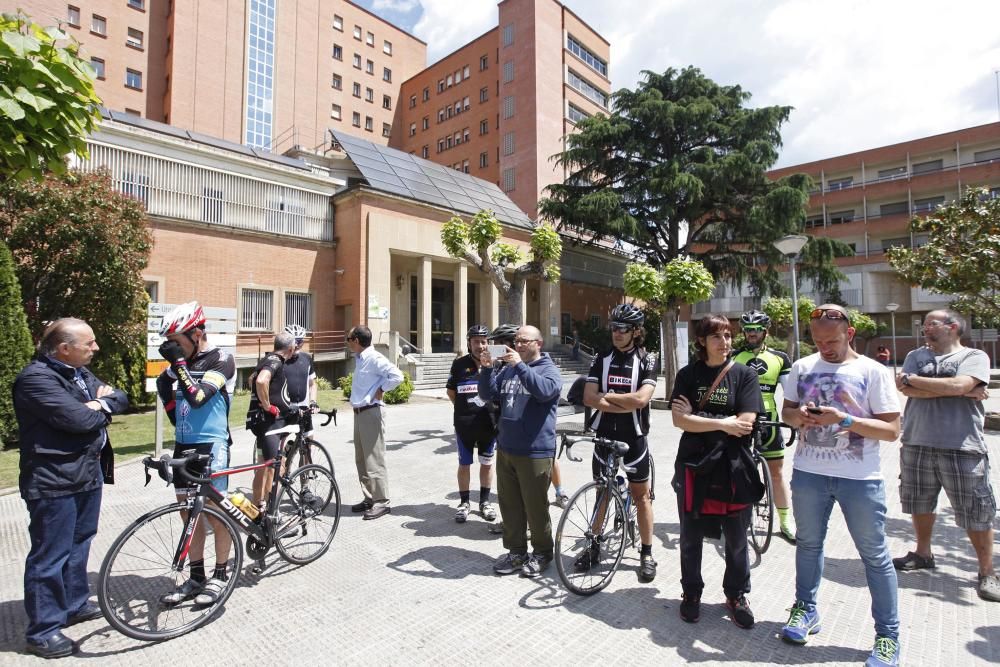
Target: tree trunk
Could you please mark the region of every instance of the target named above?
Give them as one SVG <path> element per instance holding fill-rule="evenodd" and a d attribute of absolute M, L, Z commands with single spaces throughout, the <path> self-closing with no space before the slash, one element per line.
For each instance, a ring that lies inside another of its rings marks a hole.
<path fill-rule="evenodd" d="M 661 321 L 661 344 L 664 349 L 662 371 L 664 375 L 666 392 L 664 398 L 669 401 L 672 391 L 672 387 L 678 368 L 676 327 L 677 323 L 678 307 L 675 299 L 671 299 L 664 309 Z"/>
<path fill-rule="evenodd" d="M 509 288 L 500 292 L 507 304 L 508 322 L 504 323 L 515 324 L 522 327 L 525 323 L 524 318 L 524 313 L 522 309 L 523 298 L 526 282 L 524 278 L 514 275 L 509 282 Z"/>

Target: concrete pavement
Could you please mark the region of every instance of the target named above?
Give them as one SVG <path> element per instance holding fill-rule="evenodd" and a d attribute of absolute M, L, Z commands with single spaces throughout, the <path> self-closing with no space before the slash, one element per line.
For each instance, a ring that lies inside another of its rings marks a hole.
<path fill-rule="evenodd" d="M 794 548 L 778 538 L 754 569 L 750 601 L 758 621 L 754 630 L 741 630 L 725 618 L 721 585 L 723 564 L 720 544 L 708 543 L 704 555 L 705 592 L 701 623 L 691 626 L 678 619 L 679 578 L 677 514 L 667 475 L 679 435 L 667 412 L 653 411 L 652 448 L 660 462 L 654 548 L 660 571 L 652 584 L 637 583 L 638 553 L 628 550 L 622 568 L 607 589 L 589 598 L 577 597 L 561 588 L 554 566 L 537 580 L 492 575 L 491 561 L 502 552 L 501 541 L 475 513 L 465 525 L 454 524 L 456 459 L 449 402 L 419 395 L 408 405 L 387 407 L 388 453 L 392 515 L 367 523 L 345 509 L 361 497 L 353 464 L 352 415 L 342 414 L 339 426 L 322 429 L 318 436 L 333 456 L 345 510 L 331 550 L 315 563 L 298 568 L 276 561 L 260 578 L 247 572 L 220 616 L 206 627 L 176 640 L 154 645 L 129 640 L 99 620 L 73 627 L 66 634 L 82 642 L 82 654 L 69 662 L 130 665 L 173 664 L 207 659 L 215 663 L 331 664 L 585 664 L 592 662 L 655 664 L 859 664 L 868 656 L 874 637 L 864 573 L 838 509 L 831 521 L 824 580 L 819 596 L 824 629 L 804 647 L 788 646 L 776 637 L 794 597 Z M 981 602 L 975 594 L 975 556 L 963 532 L 956 528 L 944 496 L 935 542 L 937 569 L 900 575 L 900 600 L 904 664 L 964 666 L 1000 662 L 1000 603 Z M 28 550 L 26 510 L 17 494 L 0 498 L 0 664 L 31 664 L 36 660 L 21 653 L 25 620 L 22 602 L 23 559 Z M 173 498 L 159 480 L 144 489 L 141 465 L 131 464 L 119 468 L 119 483 L 105 490 L 101 528 L 93 546 L 90 570 L 94 579 L 112 539 L 137 516 Z M 897 444 L 883 447 L 890 511 L 888 530 L 894 556 L 911 548 L 909 520 L 899 511 Z M 588 480 L 590 465 L 561 461 L 570 492 Z M 236 431 L 233 464 L 251 460 L 251 439 L 246 431 Z M 1000 445 L 1000 435 L 989 435 L 991 449 Z M 994 488 L 1000 489 L 1000 474 L 993 470 Z"/>

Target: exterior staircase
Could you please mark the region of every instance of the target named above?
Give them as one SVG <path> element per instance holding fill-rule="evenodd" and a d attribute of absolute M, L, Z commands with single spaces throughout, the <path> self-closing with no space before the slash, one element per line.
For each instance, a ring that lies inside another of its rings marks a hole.
<path fill-rule="evenodd" d="M 592 358 L 588 355 L 581 351 L 579 355 L 579 359 L 575 361 L 571 359 L 571 347 L 562 345 L 546 351 L 559 368 L 564 380 L 572 381 L 578 376 L 587 374 L 592 364 Z"/>

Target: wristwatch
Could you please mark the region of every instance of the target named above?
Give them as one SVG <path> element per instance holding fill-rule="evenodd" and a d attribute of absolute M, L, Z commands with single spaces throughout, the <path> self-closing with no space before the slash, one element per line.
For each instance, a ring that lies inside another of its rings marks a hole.
<path fill-rule="evenodd" d="M 901 383 L 905 386 L 910 386 L 910 375 L 907 373 L 902 373 L 900 377 L 901 381 Z"/>
<path fill-rule="evenodd" d="M 847 414 L 839 423 L 839 426 L 847 430 L 853 424 L 855 420 L 851 415 Z"/>

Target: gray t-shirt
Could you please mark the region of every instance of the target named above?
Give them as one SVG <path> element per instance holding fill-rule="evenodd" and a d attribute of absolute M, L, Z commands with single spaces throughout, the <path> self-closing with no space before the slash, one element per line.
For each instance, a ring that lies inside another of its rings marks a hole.
<path fill-rule="evenodd" d="M 904 445 L 929 447 L 985 453 L 984 426 L 985 409 L 983 402 L 963 397 L 940 397 L 930 399 L 908 398 L 903 415 L 901 440 Z M 964 347 L 955 352 L 938 356 L 929 348 L 923 347 L 912 351 L 906 356 L 903 366 L 903 372 L 923 377 L 943 378 L 961 376 L 970 376 L 987 385 L 990 378 L 990 367 L 988 355 L 981 350 Z"/>

